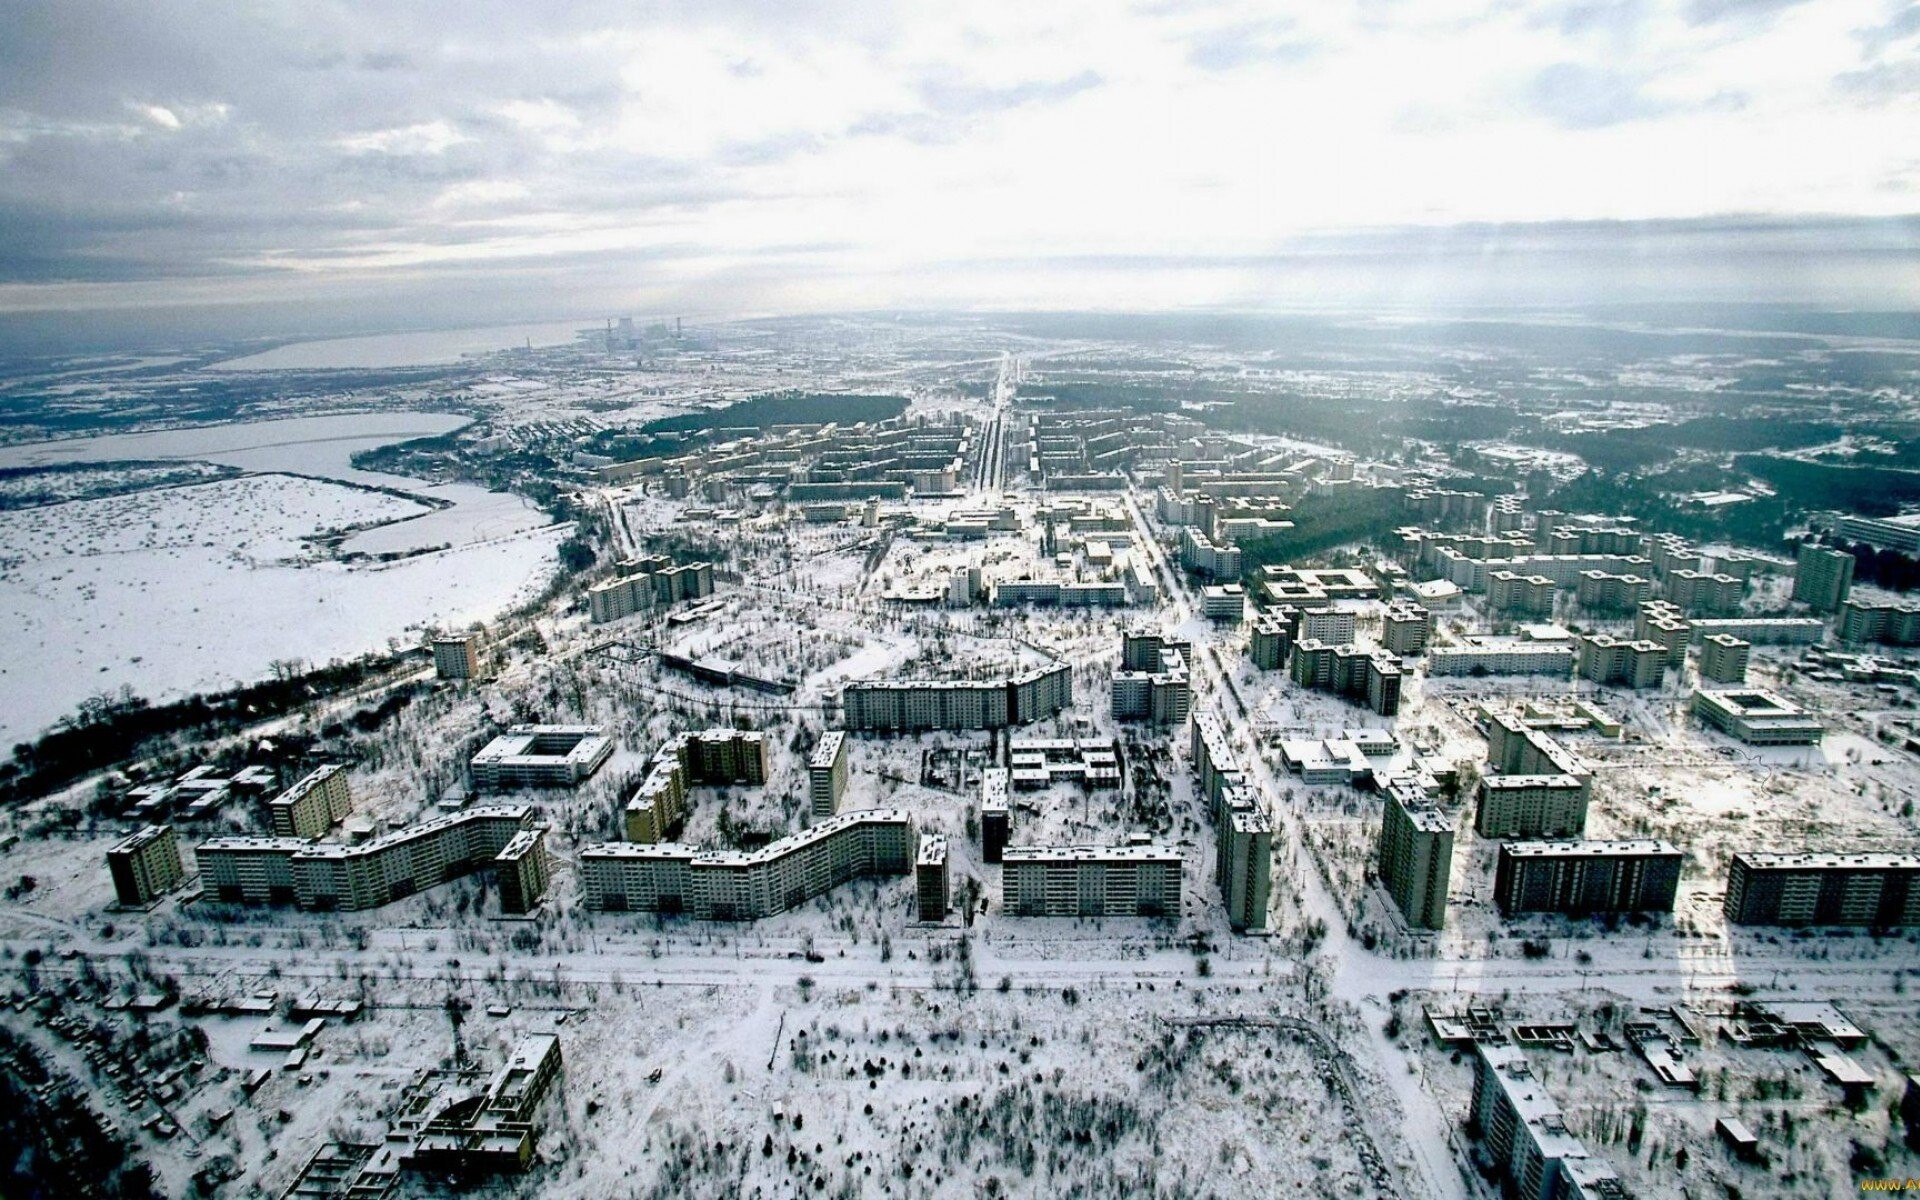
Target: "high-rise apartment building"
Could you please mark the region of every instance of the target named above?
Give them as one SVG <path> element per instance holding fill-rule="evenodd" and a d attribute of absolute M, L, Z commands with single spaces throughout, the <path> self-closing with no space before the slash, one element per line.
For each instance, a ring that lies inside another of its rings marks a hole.
<path fill-rule="evenodd" d="M 1818 612 L 1834 612 L 1848 598 L 1856 566 L 1853 554 L 1807 542 L 1799 548 L 1793 583 L 1792 599 L 1806 603 Z"/>
<path fill-rule="evenodd" d="M 179 886 L 185 875 L 175 835 L 170 825 L 148 825 L 109 848 L 106 856 L 118 903 L 130 907 L 143 907 Z"/>
<path fill-rule="evenodd" d="M 1666 841 L 1633 841 L 1566 841 L 1506 842 L 1500 848 L 1495 881 L 1495 901 L 1508 918 L 1530 913 L 1559 913 L 1579 917 L 1597 913 L 1672 912 L 1685 855 Z"/>
<path fill-rule="evenodd" d="M 815 819 L 831 816 L 838 812 L 847 781 L 847 738 L 844 731 L 832 730 L 823 733 L 809 757 L 808 765 L 810 808 Z"/>
<path fill-rule="evenodd" d="M 1887 928 L 1920 926 L 1920 856 L 1905 854 L 1857 853 L 1838 854 L 1742 853 L 1734 855 L 1729 870 L 1724 905 L 1727 920 L 1735 924 L 1794 926 L 1826 925 Z"/>
<path fill-rule="evenodd" d="M 271 825 L 275 836 L 311 839 L 325 835 L 330 828 L 350 815 L 354 807 L 346 768 L 339 764 L 330 764 L 314 770 L 268 802 Z"/>
<path fill-rule="evenodd" d="M 1176 849 L 1152 846 L 1057 846 L 1053 847 L 1008 847 L 1003 856 L 1003 909 L 1014 916 L 1097 917 L 1119 916 L 1178 917 L 1181 911 L 1182 857 Z"/>
<path fill-rule="evenodd" d="M 1433 805 L 1415 788 L 1396 785 L 1388 789 L 1380 838 L 1378 859 L 1381 880 L 1410 928 L 1438 930 L 1444 926 L 1450 876 L 1454 832 L 1452 820 Z"/>
<path fill-rule="evenodd" d="M 484 678 L 489 672 L 490 666 L 484 634 L 476 631 L 437 637 L 432 641 L 432 650 L 437 676 L 442 679 L 469 680 Z"/>
<path fill-rule="evenodd" d="M 920 844 L 915 867 L 917 912 L 920 921 L 936 923 L 943 921 L 947 914 L 951 892 L 948 862 L 948 845 L 945 837 L 936 835 L 923 839 Z"/>

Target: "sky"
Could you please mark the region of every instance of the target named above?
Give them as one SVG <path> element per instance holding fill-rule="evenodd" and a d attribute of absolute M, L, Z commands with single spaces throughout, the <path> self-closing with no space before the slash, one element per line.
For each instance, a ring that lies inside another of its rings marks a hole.
<path fill-rule="evenodd" d="M 1337 0 L 1292 4 L 1176 0 L 876 5 L 785 0 L 547 4 L 9 0 L 0 7 L 0 320 L 232 322 L 236 327 L 387 327 L 623 313 L 775 313 L 888 308 L 1168 308 L 1567 303 L 1669 297 L 1903 307 L 1920 303 L 1920 0 Z"/>

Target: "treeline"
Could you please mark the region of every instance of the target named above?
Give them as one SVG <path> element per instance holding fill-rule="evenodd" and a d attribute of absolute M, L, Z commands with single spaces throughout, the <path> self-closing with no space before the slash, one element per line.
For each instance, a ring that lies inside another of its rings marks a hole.
<path fill-rule="evenodd" d="M 1847 467 L 1767 455 L 1743 455 L 1735 460 L 1735 467 L 1771 484 L 1798 509 L 1805 511 L 1831 509 L 1878 517 L 1896 515 L 1904 503 L 1920 501 L 1920 472 L 1874 467 Z"/>
<path fill-rule="evenodd" d="M 901 396 L 790 392 L 756 396 L 715 410 L 683 414 L 652 421 L 641 427 L 641 434 L 707 431 L 720 428 L 749 427 L 764 429 L 778 424 L 877 423 L 903 415 L 909 402 Z"/>
<path fill-rule="evenodd" d="M 152 1171 L 146 1163 L 127 1159 L 125 1139 L 109 1135 L 82 1090 L 52 1076 L 29 1043 L 0 1028 L 0 1195 L 12 1200 L 66 1200 L 71 1197 L 97 1197 L 108 1200 L 159 1200 Z"/>
<path fill-rule="evenodd" d="M 77 714 L 34 741 L 15 745 L 12 760 L 0 765 L 0 806 L 34 798 L 131 759 L 150 741 L 183 734 L 213 738 L 282 714 L 315 700 L 357 687 L 395 662 L 385 655 L 372 655 L 348 662 L 331 664 L 304 674 L 283 673 L 274 678 L 210 696 L 198 695 L 157 706 L 142 697 L 124 695 L 116 700 L 98 696 L 82 704 Z"/>
<path fill-rule="evenodd" d="M 1836 538 L 1830 542 L 1836 548 L 1852 554 L 1856 562 L 1855 580 L 1873 584 L 1900 592 L 1910 592 L 1920 587 L 1920 560 L 1897 550 L 1876 547 L 1867 543 L 1852 543 L 1844 539 Z"/>
<path fill-rule="evenodd" d="M 1317 489 L 1304 495 L 1287 516 L 1296 527 L 1270 537 L 1240 542 L 1244 576 L 1250 580 L 1256 578 L 1263 566 L 1293 563 L 1336 547 L 1356 542 L 1380 543 L 1408 520 L 1397 493 L 1391 490 L 1359 487 Z"/>

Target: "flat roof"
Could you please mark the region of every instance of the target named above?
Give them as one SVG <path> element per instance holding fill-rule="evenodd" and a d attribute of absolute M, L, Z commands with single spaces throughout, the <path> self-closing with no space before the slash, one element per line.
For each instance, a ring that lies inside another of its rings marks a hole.
<path fill-rule="evenodd" d="M 1890 853 L 1739 852 L 1733 856 L 1733 862 L 1742 862 L 1755 870 L 1779 870 L 1808 868 L 1920 869 L 1920 855 Z"/>
<path fill-rule="evenodd" d="M 1557 858 L 1580 857 L 1619 857 L 1644 855 L 1681 856 L 1682 852 L 1670 843 L 1651 839 L 1632 840 L 1577 840 L 1502 842 L 1500 851 L 1503 856 Z"/>
<path fill-rule="evenodd" d="M 1008 847 L 1003 851 L 1003 863 L 1010 864 L 1021 862 L 1155 862 L 1179 865 L 1183 860 L 1179 851 L 1170 847 L 1146 845 L 1142 846 L 1042 846 Z"/>

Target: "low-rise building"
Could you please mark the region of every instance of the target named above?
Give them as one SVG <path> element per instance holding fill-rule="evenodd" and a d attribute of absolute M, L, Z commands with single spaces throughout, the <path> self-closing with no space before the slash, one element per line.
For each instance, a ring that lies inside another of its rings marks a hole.
<path fill-rule="evenodd" d="M 612 744 L 600 726 L 518 725 L 493 740 L 471 759 L 470 767 L 475 788 L 486 790 L 501 790 L 525 787 L 574 786 L 594 774 L 612 753 Z"/>
<path fill-rule="evenodd" d="M 1694 716 L 1736 740 L 1755 745 L 1811 745 L 1820 741 L 1824 731 L 1819 722 L 1795 704 L 1768 690 L 1753 688 L 1734 690 L 1699 690 L 1694 693 L 1690 707 Z"/>

